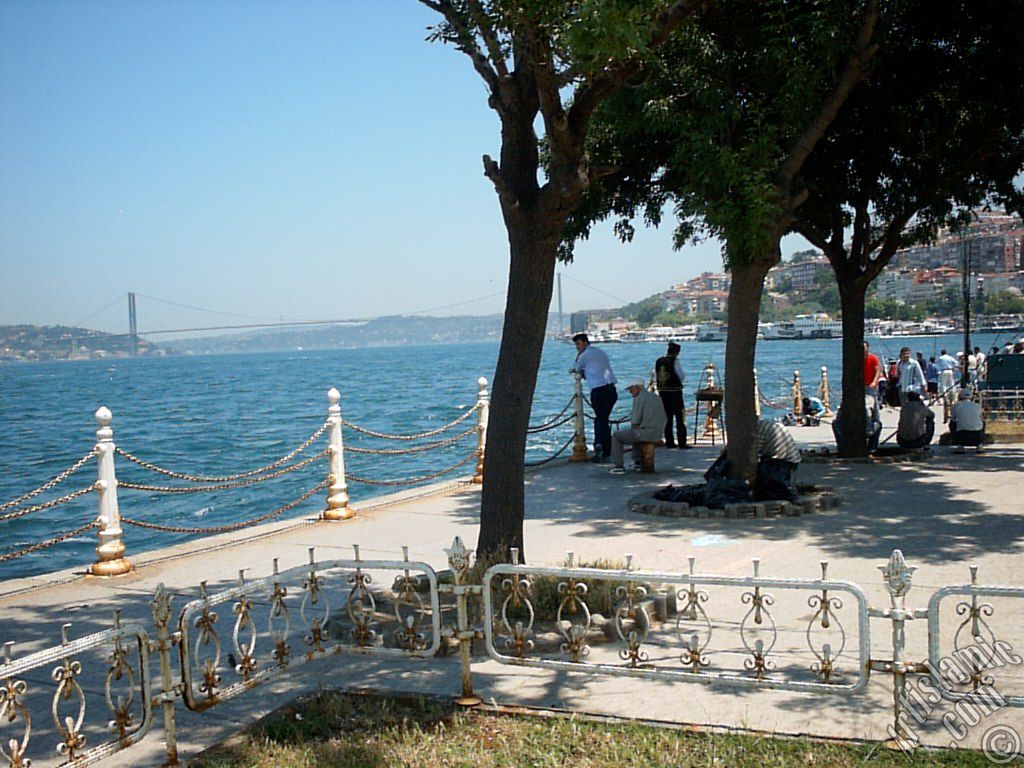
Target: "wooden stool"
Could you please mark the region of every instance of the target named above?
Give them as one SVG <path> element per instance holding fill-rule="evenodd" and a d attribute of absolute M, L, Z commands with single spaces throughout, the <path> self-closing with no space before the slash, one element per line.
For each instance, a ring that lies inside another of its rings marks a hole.
<path fill-rule="evenodd" d="M 656 443 L 650 442 L 642 442 L 636 444 L 634 448 L 637 452 L 634 458 L 641 466 L 640 472 L 646 474 L 651 474 L 655 473 L 655 449 Z"/>

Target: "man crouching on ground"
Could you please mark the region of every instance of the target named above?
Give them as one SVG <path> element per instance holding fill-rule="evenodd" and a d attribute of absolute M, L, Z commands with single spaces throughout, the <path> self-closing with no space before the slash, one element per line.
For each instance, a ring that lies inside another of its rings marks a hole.
<path fill-rule="evenodd" d="M 633 445 L 645 442 L 657 442 L 662 438 L 667 421 L 665 410 L 659 397 L 646 389 L 643 379 L 633 379 L 626 388 L 633 399 L 630 421 L 631 427 L 618 430 L 612 435 L 612 457 L 614 465 L 609 474 L 621 474 L 625 472 L 623 457 L 625 444 Z M 638 464 L 638 456 L 634 456 L 634 463 Z"/>

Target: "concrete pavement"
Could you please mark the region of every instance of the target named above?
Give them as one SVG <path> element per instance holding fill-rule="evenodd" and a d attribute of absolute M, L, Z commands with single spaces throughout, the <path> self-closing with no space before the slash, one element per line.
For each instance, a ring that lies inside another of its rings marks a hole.
<path fill-rule="evenodd" d="M 982 454 L 957 455 L 937 446 L 928 461 L 893 464 L 806 463 L 799 471 L 799 482 L 832 484 L 843 500 L 837 509 L 799 517 L 760 519 L 685 519 L 652 517 L 627 511 L 626 499 L 658 485 L 695 483 L 719 449 L 703 446 L 687 451 L 658 449 L 658 475 L 609 476 L 603 466 L 555 462 L 527 475 L 525 547 L 529 564 L 561 564 L 570 549 L 580 561 L 621 560 L 630 552 L 641 570 L 686 572 L 688 556 L 696 556 L 699 573 L 749 576 L 752 558 L 761 558 L 761 576 L 818 579 L 821 560 L 829 560 L 829 577 L 856 582 L 878 608 L 889 606 L 879 569 L 896 547 L 917 567 L 907 607 L 924 608 L 935 589 L 969 581 L 968 565 L 977 564 L 981 583 L 1024 585 L 1024 449 L 995 445 Z M 143 555 L 128 551 L 139 568 L 123 578 L 104 580 L 67 573 L 6 582 L 0 589 L 0 615 L 6 639 L 16 640 L 15 657 L 59 642 L 59 625 L 71 620 L 73 638 L 107 627 L 113 609 L 153 630 L 148 605 L 159 582 L 175 593 L 175 610 L 197 595 L 198 581 L 205 580 L 211 593 L 232 585 L 244 567 L 247 580 L 269 575 L 274 557 L 282 570 L 305 563 L 313 546 L 319 559 L 352 557 L 352 544 L 359 544 L 362 558 L 401 559 L 401 545 L 409 545 L 409 557 L 446 569 L 445 549 L 457 534 L 470 546 L 475 543 L 479 516 L 479 487 L 464 484 L 441 494 L 417 499 L 391 498 L 343 523 L 290 521 Z M 881 740 L 891 719 L 891 677 L 876 671 L 865 689 L 855 694 L 831 695 L 730 688 L 712 684 L 655 681 L 506 666 L 480 656 L 473 664 L 474 689 L 487 701 L 762 731 Z M 176 707 L 181 755 L 185 757 L 221 739 L 295 695 L 315 688 L 353 686 L 459 694 L 458 659 L 401 660 L 331 655 L 201 714 Z M 924 744 L 978 747 L 993 725 L 1007 726 L 1024 736 L 1024 710 L 1000 707 L 960 737 L 941 721 L 950 704 L 941 704 L 916 729 Z M 1024 599 L 998 598 L 990 622 L 996 635 L 1024 651 Z M 162 754 L 159 714 L 145 741 L 108 760 L 110 765 L 159 765 Z M 47 704 L 34 712 L 33 765 L 43 765 L 54 735 Z M 907 622 L 907 659 L 922 660 L 928 656 L 925 621 Z M 1001 695 L 1024 695 L 1024 665 L 1011 665 L 995 675 Z M 872 658 L 891 658 L 891 622 L 871 620 Z M 808 447 L 832 441 L 827 426 L 792 429 L 798 441 Z M 736 625 L 745 609 L 737 599 L 712 615 L 724 625 Z M 780 599 L 778 617 L 805 623 L 814 610 L 784 608 Z M 230 609 L 223 605 L 221 635 L 230 637 Z M 48 669 L 40 669 L 31 680 L 38 688 L 48 682 Z M 94 695 L 102 690 L 102 679 L 94 676 L 86 687 Z M 97 730 L 89 744 L 106 738 Z"/>

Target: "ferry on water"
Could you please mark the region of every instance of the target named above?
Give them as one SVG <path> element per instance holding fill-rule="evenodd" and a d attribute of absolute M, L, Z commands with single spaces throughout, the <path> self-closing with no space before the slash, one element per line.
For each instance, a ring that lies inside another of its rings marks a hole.
<path fill-rule="evenodd" d="M 760 328 L 761 337 L 766 340 L 826 339 L 839 338 L 842 334 L 842 327 L 840 322 L 832 319 L 824 313 L 797 315 L 793 321 L 774 323 L 765 323 Z"/>
<path fill-rule="evenodd" d="M 727 326 L 725 323 L 710 321 L 705 321 L 699 325 L 696 335 L 697 342 L 722 342 L 726 341 L 727 331 Z"/>

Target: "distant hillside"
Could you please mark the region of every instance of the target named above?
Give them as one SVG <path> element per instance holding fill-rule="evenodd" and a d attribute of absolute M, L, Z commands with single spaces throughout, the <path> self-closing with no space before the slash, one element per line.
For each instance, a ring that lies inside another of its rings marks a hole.
<path fill-rule="evenodd" d="M 309 350 L 426 344 L 476 342 L 500 339 L 503 321 L 502 314 L 485 316 L 427 317 L 394 316 L 376 319 L 360 325 L 319 326 L 304 328 L 273 329 L 236 335 L 177 340 L 173 341 L 174 351 L 198 354 L 215 353 L 279 351 L 301 349 Z"/>
<path fill-rule="evenodd" d="M 55 326 L 14 325 L 0 327 L 0 361 L 11 362 L 68 359 L 87 359 L 109 357 L 126 357 L 129 352 L 129 339 L 127 335 L 115 335 L 78 327 Z M 139 354 L 151 354 L 160 351 L 155 344 L 139 339 Z"/>

